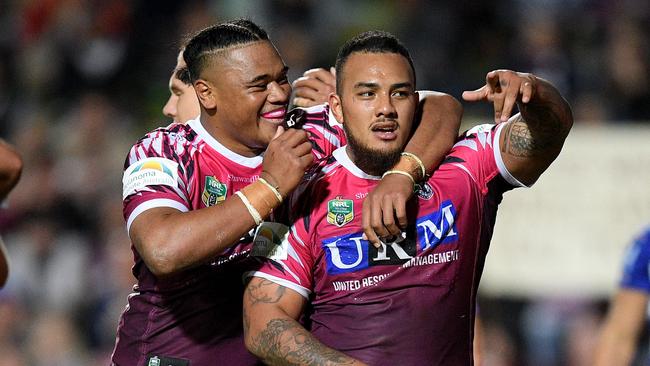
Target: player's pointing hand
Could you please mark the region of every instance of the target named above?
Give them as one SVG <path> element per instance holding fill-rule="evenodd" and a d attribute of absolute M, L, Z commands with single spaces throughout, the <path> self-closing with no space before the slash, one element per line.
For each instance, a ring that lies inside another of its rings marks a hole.
<path fill-rule="evenodd" d="M 536 79 L 534 75 L 527 73 L 521 73 L 508 70 L 496 70 L 488 73 L 486 77 L 486 84 L 480 88 L 473 91 L 467 91 L 463 92 L 462 96 L 464 100 L 472 102 L 479 101 L 488 101 L 493 103 L 494 107 L 494 119 L 496 123 L 507 121 L 512 114 L 515 103 L 527 103 L 534 97 L 536 85 Z"/>

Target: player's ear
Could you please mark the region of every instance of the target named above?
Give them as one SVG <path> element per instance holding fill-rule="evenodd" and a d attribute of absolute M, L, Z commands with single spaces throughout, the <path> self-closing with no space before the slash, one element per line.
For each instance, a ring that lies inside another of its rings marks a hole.
<path fill-rule="evenodd" d="M 339 95 L 335 93 L 330 93 L 328 100 L 331 110 L 335 118 L 339 123 L 344 124 L 344 121 L 342 109 L 341 99 Z"/>
<path fill-rule="evenodd" d="M 197 79 L 193 84 L 195 90 L 200 103 L 205 110 L 211 110 L 216 109 L 217 105 L 216 104 L 215 92 L 214 88 L 211 83 L 203 79 Z"/>

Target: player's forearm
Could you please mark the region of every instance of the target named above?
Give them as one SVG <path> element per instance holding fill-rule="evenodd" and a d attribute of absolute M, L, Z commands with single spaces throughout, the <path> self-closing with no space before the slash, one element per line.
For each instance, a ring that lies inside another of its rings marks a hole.
<path fill-rule="evenodd" d="M 243 316 L 245 344 L 248 350 L 268 364 L 277 365 L 364 365 L 359 362 L 340 352 L 325 346 L 314 337 L 300 324 L 296 321 L 302 313 L 306 300 L 303 296 L 285 287 L 263 278 L 253 277 L 246 287 L 243 298 Z"/>
<path fill-rule="evenodd" d="M 518 103 L 521 118 L 513 117 L 509 130 L 511 135 L 509 142 L 509 148 L 523 156 L 531 157 L 540 155 L 555 154 L 554 158 L 559 152 L 573 124 L 573 117 L 569 104 L 552 85 L 543 79 L 536 78 L 537 85 L 534 97 L 527 103 Z"/>
<path fill-rule="evenodd" d="M 325 346 L 295 320 L 288 317 L 282 318 L 271 318 L 260 331 L 247 337 L 247 346 L 250 351 L 269 365 L 362 365 L 364 364 L 340 352 Z"/>
<path fill-rule="evenodd" d="M 157 276 L 169 276 L 212 260 L 226 249 L 234 245 L 255 226 L 254 220 L 238 197 L 230 197 L 218 205 L 203 209 L 186 212 L 181 212 L 171 209 L 161 214 L 153 210 L 143 212 L 134 222 L 131 227 L 131 235 L 137 250 L 153 274 Z"/>
<path fill-rule="evenodd" d="M 429 173 L 437 167 L 453 145 L 457 137 L 462 115 L 462 106 L 456 99 L 449 95 L 443 93 L 429 92 L 420 103 L 420 109 L 417 117 L 419 120 L 415 131 L 404 150 L 419 156 Z"/>
<path fill-rule="evenodd" d="M 636 348 L 636 337 L 631 337 L 623 332 L 618 331 L 616 326 L 612 327 L 612 324 L 606 325 L 595 350 L 594 366 L 625 365 L 630 365 Z"/>
<path fill-rule="evenodd" d="M 4 199 L 17 183 L 21 175 L 23 164 L 19 154 L 9 145 L 0 139 L 0 200 Z"/>

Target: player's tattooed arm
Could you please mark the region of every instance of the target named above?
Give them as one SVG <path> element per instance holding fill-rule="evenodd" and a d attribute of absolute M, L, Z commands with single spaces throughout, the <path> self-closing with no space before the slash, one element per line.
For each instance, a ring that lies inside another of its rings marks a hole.
<path fill-rule="evenodd" d="M 552 84 L 531 74 L 514 72 L 509 70 L 496 70 L 487 74 L 485 85 L 477 90 L 463 93 L 463 99 L 470 101 L 486 100 L 493 103 L 496 123 L 508 121 L 501 132 L 500 141 L 501 156 L 508 171 L 521 182 L 528 185 L 534 183 L 541 174 L 553 161 L 558 155 L 573 124 L 573 117 L 569 104 Z M 511 118 L 509 118 L 516 104 L 520 112 Z"/>
<path fill-rule="evenodd" d="M 248 285 L 244 294 L 244 324 L 245 342 L 248 350 L 270 365 L 364 365 L 359 362 L 340 352 L 325 346 L 314 337 L 301 325 L 296 321 L 301 313 L 306 300 L 299 294 L 292 290 L 262 278 L 254 277 Z"/>
<path fill-rule="evenodd" d="M 274 365 L 353 365 L 357 364 L 355 360 L 342 353 L 325 346 L 317 340 L 296 321 L 292 319 L 288 319 L 277 318 L 271 320 L 266 324 L 266 328 L 253 340 L 253 348 L 252 352 L 258 355 L 264 355 L 263 360 L 268 363 Z"/>

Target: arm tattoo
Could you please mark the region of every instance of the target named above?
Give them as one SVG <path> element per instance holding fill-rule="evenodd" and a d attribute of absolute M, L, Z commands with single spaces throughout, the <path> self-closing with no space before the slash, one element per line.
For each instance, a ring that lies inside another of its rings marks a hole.
<path fill-rule="evenodd" d="M 317 340 L 298 323 L 292 319 L 272 319 L 267 323 L 267 327 L 253 340 L 253 345 L 254 353 L 263 357 L 264 361 L 272 365 L 308 365 L 312 366 L 349 365 L 353 364 L 354 360 L 342 353 L 327 347 Z"/>
<path fill-rule="evenodd" d="M 525 124 L 518 120 L 514 120 L 505 126 L 503 133 L 505 134 L 505 143 L 501 148 L 502 152 L 515 156 L 526 157 L 534 156 L 533 152 L 534 150 L 532 146 L 534 142 L 532 141 L 530 132 Z"/>
<path fill-rule="evenodd" d="M 249 284 L 246 289 L 246 296 L 248 296 L 251 302 L 251 306 L 260 303 L 276 303 L 282 298 L 286 291 L 286 287 L 277 284 L 273 282 L 266 279 L 261 279 L 260 283 L 255 285 Z M 273 294 L 269 294 L 267 290 L 269 286 L 276 286 L 277 288 Z"/>
<path fill-rule="evenodd" d="M 570 129 L 570 125 L 571 117 L 566 115 L 565 108 L 559 105 L 549 105 L 539 106 L 529 105 L 522 108 L 522 114 L 516 115 L 506 127 L 503 132 L 505 135 L 505 143 L 502 147 L 502 152 L 518 157 L 532 157 L 540 155 L 545 155 L 548 151 L 561 147 Z"/>
<path fill-rule="evenodd" d="M 244 333 L 247 334 L 250 332 L 250 321 L 246 309 L 245 305 L 242 310 L 243 323 Z"/>

